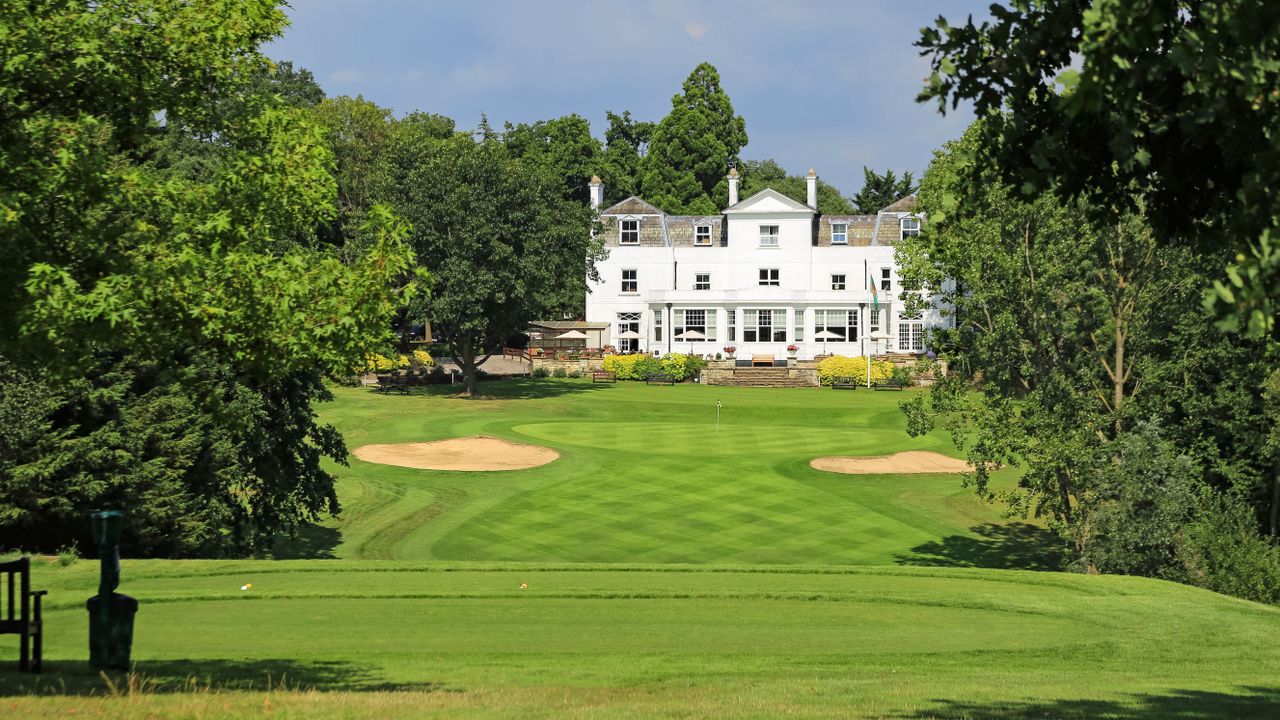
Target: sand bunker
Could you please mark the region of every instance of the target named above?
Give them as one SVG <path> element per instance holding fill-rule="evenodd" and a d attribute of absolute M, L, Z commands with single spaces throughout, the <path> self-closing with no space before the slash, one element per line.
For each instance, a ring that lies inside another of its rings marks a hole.
<path fill-rule="evenodd" d="M 848 474 L 896 474 L 951 473 L 966 472 L 972 469 L 965 461 L 928 451 L 908 451 L 887 456 L 869 457 L 846 457 L 836 456 L 815 458 L 810 463 L 811 467 L 823 471 Z"/>
<path fill-rule="evenodd" d="M 511 442 L 487 435 L 430 442 L 393 444 L 375 444 L 359 447 L 352 452 L 358 458 L 368 462 L 423 469 L 458 471 L 499 471 L 525 469 L 543 465 L 558 459 L 558 453 L 548 448 Z"/>

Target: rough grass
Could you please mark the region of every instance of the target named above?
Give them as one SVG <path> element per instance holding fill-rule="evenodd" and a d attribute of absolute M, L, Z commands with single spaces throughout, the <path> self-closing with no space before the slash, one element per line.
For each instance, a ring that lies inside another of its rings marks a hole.
<path fill-rule="evenodd" d="M 133 674 L 99 676 L 86 669 L 86 599 L 96 588 L 96 563 L 38 563 L 35 585 L 48 588 L 48 672 L 39 678 L 15 673 L 15 638 L 0 636 L 0 717 L 328 717 L 649 718 L 653 717 L 1140 718 L 1274 717 L 1280 698 L 1280 610 L 1154 580 L 1028 571 L 1054 567 L 1053 543 L 1035 524 L 1008 522 L 972 498 L 955 476 L 833 476 L 807 467 L 813 455 L 883 454 L 916 448 L 955 454 L 941 436 L 912 441 L 902 433 L 896 393 L 615 386 L 550 380 L 485 384 L 495 398 L 471 403 L 442 393 L 389 398 L 346 389 L 324 413 L 355 445 L 486 434 L 552 446 L 564 456 L 546 467 L 510 473 L 447 473 L 353 463 L 340 480 L 344 514 L 281 547 L 282 554 L 316 559 L 240 561 L 124 561 L 122 590 L 140 598 Z M 724 401 L 721 433 L 715 434 L 714 400 Z"/>

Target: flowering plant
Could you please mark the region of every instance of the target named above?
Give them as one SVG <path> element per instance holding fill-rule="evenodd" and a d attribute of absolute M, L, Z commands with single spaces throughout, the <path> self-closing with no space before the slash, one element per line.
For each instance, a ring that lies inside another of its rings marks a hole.
<path fill-rule="evenodd" d="M 794 352 L 798 351 L 798 346 L 794 344 L 789 344 L 786 349 L 790 352 Z"/>
<path fill-rule="evenodd" d="M 736 346 L 732 345 L 728 345 L 723 348 L 724 353 L 732 355 L 736 352 Z"/>

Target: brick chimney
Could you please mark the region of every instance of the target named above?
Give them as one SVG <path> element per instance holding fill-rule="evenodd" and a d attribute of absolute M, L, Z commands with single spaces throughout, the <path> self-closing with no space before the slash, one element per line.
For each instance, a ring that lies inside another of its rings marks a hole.
<path fill-rule="evenodd" d="M 817 192 L 817 176 L 815 171 L 812 167 L 806 175 L 807 195 L 807 205 L 816 211 L 818 209 Z"/>
<path fill-rule="evenodd" d="M 736 168 L 730 168 L 728 176 L 728 205 L 731 207 L 739 202 L 739 175 Z"/>

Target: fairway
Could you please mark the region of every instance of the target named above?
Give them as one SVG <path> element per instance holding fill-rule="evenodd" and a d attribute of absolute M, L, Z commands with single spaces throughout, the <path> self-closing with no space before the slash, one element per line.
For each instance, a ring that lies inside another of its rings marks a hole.
<path fill-rule="evenodd" d="M 1032 523 L 1003 519 L 950 474 L 843 475 L 809 467 L 816 456 L 886 456 L 916 450 L 958 455 L 943 434 L 913 440 L 904 433 L 899 394 L 545 381 L 487 382 L 485 400 L 455 398 L 446 385 L 399 398 L 342 388 L 322 413 L 354 447 L 485 436 L 552 449 L 560 458 L 537 468 L 488 472 L 425 470 L 360 461 L 338 469 L 342 514 L 280 545 L 277 560 L 124 561 L 121 589 L 141 600 L 135 643 L 136 676 L 102 679 L 84 665 L 87 625 L 83 602 L 97 587 L 97 563 L 38 561 L 34 581 L 48 590 L 47 674 L 36 677 L 11 672 L 16 643 L 0 637 L 0 703 L 12 717 L 370 717 L 619 718 L 678 717 L 1272 717 L 1280 695 L 1280 610 L 1156 580 L 1060 573 L 1051 533 Z"/>
<path fill-rule="evenodd" d="M 1022 556 L 1042 551 L 1037 567 L 1052 565 L 1047 534 L 1028 524 L 1002 521 L 997 510 L 965 491 L 955 473 L 841 476 L 809 467 L 810 460 L 822 456 L 891 454 L 899 451 L 927 450 L 956 455 L 942 432 L 915 440 L 907 436 L 898 393 L 839 392 L 815 389 L 749 389 L 699 386 L 604 385 L 572 380 L 515 380 L 484 384 L 487 399 L 474 401 L 454 397 L 455 388 L 438 386 L 411 396 L 384 396 L 357 389 L 337 389 L 337 402 L 322 407 L 322 417 L 343 432 L 349 446 L 421 442 L 484 435 L 554 449 L 561 458 L 542 467 L 506 472 L 449 472 L 396 467 L 352 459 L 349 468 L 337 468 L 342 515 L 282 548 L 282 556 L 360 559 L 573 562 L 836 564 L 930 564 L 1028 567 L 1002 561 L 1001 543 Z M 717 430 L 716 400 L 723 406 Z"/>

